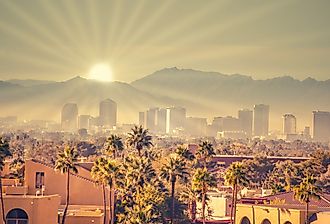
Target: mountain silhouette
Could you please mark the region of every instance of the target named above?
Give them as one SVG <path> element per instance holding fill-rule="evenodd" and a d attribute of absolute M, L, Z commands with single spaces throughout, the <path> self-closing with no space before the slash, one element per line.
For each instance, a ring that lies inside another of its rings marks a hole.
<path fill-rule="evenodd" d="M 68 80 L 60 82 L 37 80 L 14 80 L 0 81 L 0 104 L 3 108 L 0 112 L 0 116 L 17 115 L 19 120 L 30 119 L 60 120 L 60 112 L 64 104 L 68 102 L 78 103 L 79 114 L 89 114 L 97 117 L 99 102 L 107 98 L 113 99 L 118 105 L 118 120 L 122 123 L 138 122 L 138 112 L 143 111 L 150 107 L 183 106 L 187 108 L 187 116 L 208 117 L 210 121 L 214 116 L 225 116 L 229 115 L 236 116 L 238 109 L 245 108 L 253 109 L 254 104 L 264 103 L 270 105 L 272 129 L 280 129 L 282 125 L 281 116 L 285 113 L 292 113 L 296 115 L 299 129 L 306 125 L 311 126 L 311 112 L 318 109 L 323 110 L 330 110 L 330 80 L 320 81 L 310 78 L 300 81 L 289 76 L 285 76 L 262 80 L 256 80 L 249 76 L 237 74 L 229 75 L 213 72 L 207 72 L 188 69 L 173 68 L 166 68 L 155 72 L 131 83 L 117 82 L 102 82 L 91 80 L 78 76 Z"/>
<path fill-rule="evenodd" d="M 188 108 L 193 114 L 211 117 L 217 116 L 236 115 L 239 108 L 248 108 L 253 109 L 254 104 L 264 103 L 270 105 L 271 115 L 271 127 L 280 129 L 282 125 L 281 116 L 285 113 L 292 113 L 296 115 L 298 124 L 301 128 L 306 125 L 311 125 L 311 114 L 313 110 L 330 110 L 330 80 L 320 81 L 310 78 L 300 81 L 289 76 L 285 76 L 262 80 L 255 80 L 248 76 L 236 74 L 232 75 L 227 75 L 215 72 L 206 72 L 187 69 L 179 69 L 174 67 L 163 69 L 141 79 L 135 81 L 130 84 L 137 89 L 143 90 L 153 95 L 165 96 L 186 101 L 191 101 L 200 106 L 196 108 Z"/>

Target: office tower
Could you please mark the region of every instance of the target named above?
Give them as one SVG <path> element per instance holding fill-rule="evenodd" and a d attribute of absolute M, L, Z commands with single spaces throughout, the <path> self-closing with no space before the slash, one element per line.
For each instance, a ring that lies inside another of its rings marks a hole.
<path fill-rule="evenodd" d="M 167 110 L 165 108 L 161 108 L 158 110 L 157 123 L 157 128 L 158 132 L 164 134 L 162 133 L 166 133 L 166 128 L 167 114 Z"/>
<path fill-rule="evenodd" d="M 150 130 L 150 131 L 154 132 L 156 131 L 157 123 L 157 118 L 158 108 L 152 108 L 148 109 L 145 113 L 145 128 Z"/>
<path fill-rule="evenodd" d="M 78 126 L 78 108 L 77 104 L 73 103 L 68 103 L 63 106 L 61 114 L 61 125 L 63 130 L 68 131 L 73 131 L 77 130 Z"/>
<path fill-rule="evenodd" d="M 223 123 L 222 126 L 222 131 L 229 131 L 231 132 L 236 131 L 236 132 L 240 130 L 240 124 L 238 119 L 234 117 L 230 116 L 229 116 L 222 118 Z"/>
<path fill-rule="evenodd" d="M 251 137 L 252 136 L 253 120 L 253 111 L 248 109 L 243 109 L 238 111 L 238 117 L 240 125 L 240 130 L 244 132 L 247 137 Z"/>
<path fill-rule="evenodd" d="M 139 125 L 144 127 L 145 125 L 145 112 L 139 112 Z"/>
<path fill-rule="evenodd" d="M 214 117 L 213 122 L 212 120 L 212 125 L 215 132 L 218 132 L 223 130 L 223 119 L 225 118 L 221 117 Z"/>
<path fill-rule="evenodd" d="M 268 136 L 269 130 L 269 105 L 260 104 L 254 106 L 254 135 L 257 136 L 263 137 Z"/>
<path fill-rule="evenodd" d="M 112 128 L 114 126 L 116 126 L 117 120 L 117 103 L 110 99 L 107 99 L 100 102 L 99 113 L 99 125 Z"/>
<path fill-rule="evenodd" d="M 311 140 L 310 127 L 306 126 L 304 129 L 303 133 L 303 137 L 305 141 L 310 141 Z"/>
<path fill-rule="evenodd" d="M 306 126 L 305 127 L 303 133 L 304 136 L 310 136 L 310 127 Z"/>
<path fill-rule="evenodd" d="M 207 119 L 205 118 L 191 117 L 187 117 L 186 120 L 185 132 L 190 135 L 199 137 L 204 136 L 206 135 L 207 121 Z"/>
<path fill-rule="evenodd" d="M 290 114 L 284 114 L 283 117 L 283 134 L 286 135 L 296 134 L 296 117 L 294 115 Z"/>
<path fill-rule="evenodd" d="M 320 111 L 313 111 L 313 140 L 316 141 L 322 142 L 326 142 L 330 140 L 330 112 Z"/>
<path fill-rule="evenodd" d="M 185 126 L 186 114 L 186 109 L 182 107 L 169 107 L 171 108 L 167 108 L 167 120 L 166 129 L 166 133 L 170 133 L 170 134 L 176 131 L 183 130 Z"/>
<path fill-rule="evenodd" d="M 90 115 L 79 115 L 78 122 L 78 128 L 81 129 L 89 129 L 90 125 L 90 121 L 91 117 Z"/>

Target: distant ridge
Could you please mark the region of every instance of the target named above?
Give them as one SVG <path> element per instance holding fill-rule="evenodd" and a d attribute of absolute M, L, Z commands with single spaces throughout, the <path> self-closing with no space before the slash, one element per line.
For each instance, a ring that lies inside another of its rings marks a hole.
<path fill-rule="evenodd" d="M 237 110 L 241 108 L 248 108 L 252 109 L 254 104 L 262 103 L 270 105 L 271 115 L 271 128 L 280 129 L 282 124 L 281 117 L 283 113 L 292 113 L 296 115 L 299 129 L 306 125 L 311 125 L 311 111 L 316 110 L 330 110 L 330 80 L 319 81 L 310 77 L 303 80 L 298 80 L 289 76 L 284 76 L 261 80 L 254 79 L 250 76 L 235 74 L 228 75 L 216 72 L 207 72 L 190 69 L 181 69 L 174 67 L 160 70 L 130 83 L 118 82 L 101 82 L 77 76 L 65 81 L 59 82 L 39 80 L 22 80 L 14 79 L 0 82 L 0 104 L 5 110 L 0 110 L 0 116 L 18 115 L 20 119 L 53 119 L 59 121 L 61 108 L 67 102 L 74 102 L 78 104 L 80 114 L 90 114 L 96 116 L 98 112 L 98 105 L 100 101 L 109 98 L 117 102 L 119 121 L 125 123 L 138 122 L 138 112 L 154 106 L 163 107 L 178 105 L 186 107 L 188 116 L 195 116 L 211 118 L 217 116 L 237 116 Z"/>
<path fill-rule="evenodd" d="M 20 79 L 9 79 L 11 80 L 6 80 L 6 82 L 19 85 L 27 87 L 31 86 L 47 84 L 52 83 L 54 83 L 54 81 L 43 80 L 27 79 L 22 80 Z"/>

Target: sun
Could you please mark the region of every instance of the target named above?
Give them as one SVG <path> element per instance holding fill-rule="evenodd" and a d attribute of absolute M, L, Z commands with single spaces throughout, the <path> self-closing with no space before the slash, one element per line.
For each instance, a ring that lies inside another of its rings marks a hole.
<path fill-rule="evenodd" d="M 104 63 L 98 63 L 100 64 L 95 64 L 90 70 L 89 74 L 89 78 L 92 79 L 105 82 L 111 82 L 112 80 L 112 72 L 111 68 L 108 64 Z"/>

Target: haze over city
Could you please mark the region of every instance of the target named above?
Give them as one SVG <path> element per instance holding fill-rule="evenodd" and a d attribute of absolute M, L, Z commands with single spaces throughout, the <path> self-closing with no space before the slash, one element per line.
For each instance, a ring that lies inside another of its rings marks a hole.
<path fill-rule="evenodd" d="M 330 216 L 330 57 L 330 1 L 326 0 L 248 0 L 138 0 L 0 0 L 0 224 L 255 224 L 329 224 Z"/>

